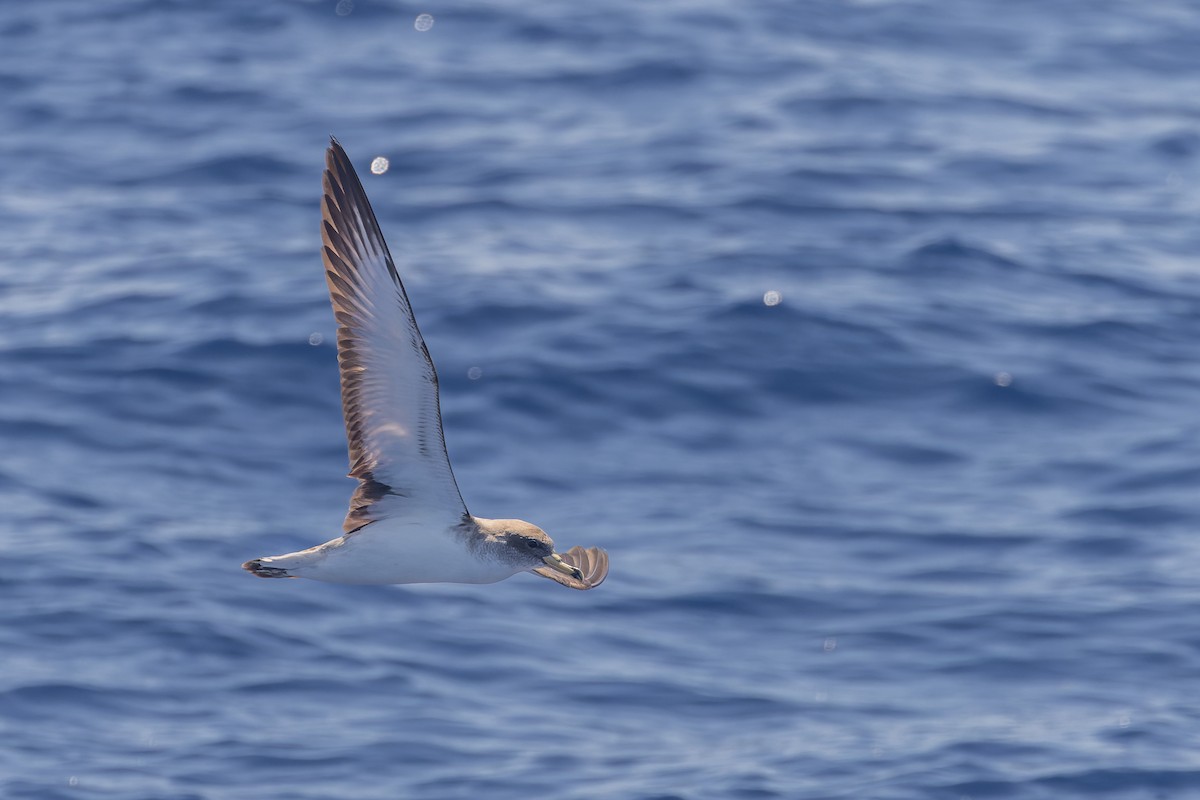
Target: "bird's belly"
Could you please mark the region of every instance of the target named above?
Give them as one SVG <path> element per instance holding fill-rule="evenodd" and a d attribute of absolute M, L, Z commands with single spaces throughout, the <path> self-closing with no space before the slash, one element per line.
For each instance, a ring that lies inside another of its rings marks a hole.
<path fill-rule="evenodd" d="M 389 524 L 392 520 L 384 520 L 323 546 L 324 557 L 303 571 L 301 576 L 320 581 L 350 584 L 394 584 L 448 582 L 457 583 L 493 583 L 509 577 L 520 570 L 507 565 L 477 557 L 457 535 L 450 531 L 431 531 L 419 525 Z"/>

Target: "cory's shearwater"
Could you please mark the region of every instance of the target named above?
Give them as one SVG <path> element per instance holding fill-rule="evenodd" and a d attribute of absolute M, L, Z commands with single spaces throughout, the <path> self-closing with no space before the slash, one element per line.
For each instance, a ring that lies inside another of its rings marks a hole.
<path fill-rule="evenodd" d="M 602 583 L 608 572 L 608 555 L 603 549 L 578 547 L 556 554 L 552 539 L 540 528 L 524 520 L 475 518 L 466 509 L 450 466 L 443 435 L 437 375 L 408 298 L 361 183 L 340 143 L 332 139 L 325 158 L 322 232 L 325 273 L 336 322 L 343 409 L 349 446 L 350 476 L 359 479 L 340 537 L 306 550 L 248 561 L 242 567 L 262 578 L 304 578 L 346 584 L 396 584 L 436 582 L 493 583 L 527 570 L 574 589 L 588 590 Z"/>

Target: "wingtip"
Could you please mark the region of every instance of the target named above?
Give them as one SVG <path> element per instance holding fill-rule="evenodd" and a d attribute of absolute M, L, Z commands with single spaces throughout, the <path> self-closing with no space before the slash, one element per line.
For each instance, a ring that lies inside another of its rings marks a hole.
<path fill-rule="evenodd" d="M 609 559 L 607 551 L 599 547 L 584 548 L 577 546 L 568 551 L 577 567 L 585 570 L 585 579 L 591 588 L 595 588 L 602 584 L 607 577 L 609 569 Z"/>
<path fill-rule="evenodd" d="M 576 545 L 566 552 L 560 554 L 563 561 L 578 570 L 582 577 L 568 576 L 557 570 L 546 567 L 532 569 L 534 573 L 550 579 L 569 588 L 584 591 L 596 588 L 604 582 L 608 574 L 609 561 L 607 552 L 599 547 L 586 548 Z"/>
<path fill-rule="evenodd" d="M 330 142 L 326 151 L 326 169 L 332 169 L 334 165 L 340 162 L 345 164 L 349 164 L 349 157 L 341 143 L 334 137 L 330 135 Z"/>

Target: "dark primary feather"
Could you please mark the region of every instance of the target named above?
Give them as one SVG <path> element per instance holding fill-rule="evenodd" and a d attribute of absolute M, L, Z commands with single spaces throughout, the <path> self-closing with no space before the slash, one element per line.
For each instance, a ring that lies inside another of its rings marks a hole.
<path fill-rule="evenodd" d="M 607 552 L 599 547 L 587 548 L 576 546 L 561 555 L 564 562 L 579 569 L 583 576 L 580 580 L 549 567 L 543 567 L 532 570 L 537 574 L 574 589 L 587 590 L 600 585 L 607 576 L 609 565 Z"/>
<path fill-rule="evenodd" d="M 412 308 L 359 178 L 341 145 L 333 139 L 327 151 L 323 198 L 322 249 L 331 301 L 338 325 L 337 340 L 343 405 L 349 449 L 350 475 L 362 481 L 353 496 L 343 530 L 350 531 L 386 515 L 396 507 L 391 498 L 446 510 L 453 518 L 467 514 L 446 453 L 441 420 L 436 371 L 413 314 Z"/>

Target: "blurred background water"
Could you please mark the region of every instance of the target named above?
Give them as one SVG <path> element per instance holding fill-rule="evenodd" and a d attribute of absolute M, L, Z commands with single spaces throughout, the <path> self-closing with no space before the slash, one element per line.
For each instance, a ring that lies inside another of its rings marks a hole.
<path fill-rule="evenodd" d="M 0 5 L 0 316 L 0 794 L 7 798 L 879 798 L 1183 798 L 1200 796 L 1200 495 L 1200 71 L 1200 17 L 1189 1 L 675 0 L 519 4 L 503 0 L 208 2 L 51 0 Z M 442 376 L 447 439 L 467 505 L 478 515 L 532 519 L 564 545 L 601 544 L 612 553 L 612 577 L 599 591 L 577 594 L 524 574 L 497 586 L 356 587 L 256 580 L 237 568 L 245 558 L 312 545 L 338 533 L 349 491 L 330 314 L 318 255 L 319 175 L 329 133 L 343 141 L 363 175 Z"/>

